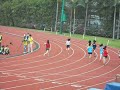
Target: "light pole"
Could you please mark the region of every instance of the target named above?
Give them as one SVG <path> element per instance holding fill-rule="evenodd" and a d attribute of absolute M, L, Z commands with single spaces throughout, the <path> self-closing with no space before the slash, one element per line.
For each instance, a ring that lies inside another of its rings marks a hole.
<path fill-rule="evenodd" d="M 86 11 L 85 20 L 84 33 L 82 34 L 86 35 L 86 31 L 87 21 L 88 9 L 88 0 L 85 1 L 86 5 Z"/>
<path fill-rule="evenodd" d="M 62 6 L 61 15 L 61 19 L 60 30 L 60 34 L 62 34 L 63 28 L 63 23 L 65 18 L 64 9 L 65 4 L 65 0 L 62 0 Z"/>
<path fill-rule="evenodd" d="M 58 4 L 58 0 L 57 1 L 57 5 L 56 12 L 56 16 L 55 27 L 55 32 L 57 32 L 57 28 L 58 16 L 58 6 L 59 8 Z"/>
<path fill-rule="evenodd" d="M 114 41 L 115 37 L 115 33 L 116 21 L 116 0 L 115 0 L 114 11 L 114 16 L 113 29 L 113 37 L 112 37 Z"/>

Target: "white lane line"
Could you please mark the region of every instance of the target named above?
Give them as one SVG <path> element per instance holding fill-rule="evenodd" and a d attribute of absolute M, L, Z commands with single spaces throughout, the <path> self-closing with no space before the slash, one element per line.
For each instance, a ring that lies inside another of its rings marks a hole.
<path fill-rule="evenodd" d="M 35 66 L 24 68 L 17 69 L 9 70 L 4 70 L 7 72 L 16 71 L 27 69 L 37 68 L 37 67 L 49 65 L 54 63 L 61 62 L 59 61 L 57 61 L 55 62 L 42 65 Z M 61 52 L 60 53 L 52 57 L 49 58 L 52 58 L 58 56 Z M 68 58 L 72 56 L 71 54 L 69 57 L 66 58 Z M 64 60 L 66 59 L 62 59 L 61 61 Z M 44 58 L 43 60 L 45 60 Z M 20 71 L 20 72 L 21 72 L 22 71 Z M 31 73 L 31 72 L 30 71 L 30 73 Z"/>
<path fill-rule="evenodd" d="M 94 78 L 100 77 L 100 76 L 107 74 L 107 73 L 104 73 L 104 74 L 98 76 L 95 76 Z M 113 70 L 108 72 L 109 73 L 116 70 L 116 69 L 119 68 L 119 66 Z M 93 79 L 93 78 L 90 78 L 90 79 L 86 79 L 87 80 Z M 81 80 L 80 82 L 85 81 L 85 80 Z M 50 90 L 51 88 L 54 88 L 54 87 L 51 87 Z M 74 84 L 73 82 L 72 84 Z M 56 86 L 59 87 L 59 86 Z M 77 83 L 79 82 L 79 81 Z M 55 87 L 55 88 L 57 88 Z M 109 57 L 110 58 L 110 57 Z M 110 60 L 110 59 L 109 60 Z M 102 66 L 103 67 L 103 66 Z M 75 82 L 76 83 L 76 82 Z M 71 83 L 70 83 L 71 84 Z M 45 90 L 46 90 L 46 89 Z"/>
<path fill-rule="evenodd" d="M 83 49 L 84 53 L 85 53 L 84 56 L 80 60 L 82 60 L 86 55 L 85 51 Z M 75 69 L 70 70 L 71 71 Z M 30 72 L 27 72 L 27 73 L 30 73 Z M 63 73 L 63 72 L 60 72 L 60 73 Z M 58 73 L 55 73 L 55 74 L 58 74 Z M 39 77 L 36 77 L 36 78 L 39 78 Z M 31 72 L 32 74 L 33 72 Z M 64 71 L 67 72 L 67 71 Z M 80 48 L 80 47 L 79 47 Z M 82 48 L 81 49 L 82 49 Z M 96 59 L 95 59 L 96 60 Z M 88 64 L 87 65 L 88 65 Z M 86 66 L 86 65 L 85 65 Z M 69 71 L 69 70 L 68 71 Z M 22 74 L 21 74 L 22 75 Z M 50 81 L 50 80 L 49 80 Z"/>
<path fill-rule="evenodd" d="M 27 63 L 29 62 L 21 64 L 17 64 L 6 66 L 1 67 L 3 68 L 8 67 L 16 66 L 20 65 L 18 66 L 22 65 L 25 65 L 33 63 L 40 62 L 41 60 L 41 62 L 47 59 L 43 59 L 39 60 L 35 60 L 31 62 Z M 48 57 L 50 58 L 48 59 L 53 58 L 61 54 L 63 51 L 62 47 L 61 47 L 57 44 L 53 42 L 55 44 L 60 48 L 60 52 L 57 54 L 51 57 Z M 21 59 L 24 60 L 33 59 L 37 58 L 41 56 L 43 56 L 43 53 L 42 55 L 34 56 L 36 57 L 32 57 L 25 59 Z M 8 71 L 7 69 L 6 71 Z M 14 70 L 15 70 L 15 69 L 14 68 Z"/>
<path fill-rule="evenodd" d="M 64 86 L 74 84 L 78 83 L 89 80 L 100 77 L 104 75 L 108 74 L 114 71 L 120 67 L 120 64 L 119 66 L 112 70 L 103 74 L 90 78 L 83 80 L 70 83 L 62 85 L 58 85 L 53 87 L 45 88 L 43 89 L 46 90 L 51 89 Z"/>
<path fill-rule="evenodd" d="M 73 62 L 66 65 L 60 66 L 55 68 L 45 69 L 46 70 L 34 71 L 34 72 L 26 72 L 26 73 L 21 73 L 22 76 L 23 74 L 28 74 L 28 73 L 36 73 L 41 71 L 52 70 L 52 69 L 60 68 L 60 67 L 66 67 L 66 66 L 73 64 L 83 59 L 86 55 L 85 51 L 81 48 L 84 51 L 85 54 L 84 55 L 81 59 L 79 59 L 74 62 Z M 63 60 L 67 59 L 67 58 L 71 57 L 75 53 L 73 52 L 73 54 L 66 58 L 65 59 L 62 59 Z M 88 64 L 84 66 L 87 66 Z M 56 61 L 59 62 L 59 61 Z M 91 64 L 92 62 L 90 64 Z M 73 51 L 74 51 L 74 50 Z M 60 60 L 61 61 L 61 60 Z M 93 62 L 94 62 L 94 61 Z"/>
<path fill-rule="evenodd" d="M 84 58 L 86 54 L 85 51 L 81 48 L 84 52 L 85 54 L 83 57 Z M 26 72 L 29 73 L 33 73 L 31 72 Z M 16 75 L 18 75 L 17 73 Z M 79 46 L 79 48 L 80 48 L 80 47 Z M 82 59 L 82 58 L 81 57 L 81 59 Z"/>
<path fill-rule="evenodd" d="M 72 84 L 71 82 L 70 84 Z"/>
<path fill-rule="evenodd" d="M 84 90 L 88 88 L 97 86 L 103 84 L 107 83 L 108 82 L 114 81 L 115 79 L 116 78 L 112 79 L 111 79 L 107 81 L 99 83 L 92 85 L 81 88 L 80 87 L 81 90 L 84 89 Z M 103 89 L 102 88 L 102 90 L 103 90 Z"/>
<path fill-rule="evenodd" d="M 31 86 L 36 85 L 42 83 L 40 82 L 36 82 L 38 83 L 34 83 L 23 85 L 18 86 L 7 88 L 3 88 L 6 90 L 18 88 L 27 86 Z"/>
<path fill-rule="evenodd" d="M 83 57 L 84 58 L 86 54 L 84 50 L 81 48 L 84 52 L 85 53 Z M 31 71 L 30 73 L 32 73 Z M 79 48 L 80 48 L 80 47 L 79 46 Z M 81 57 L 81 59 L 82 59 L 82 58 Z M 87 65 L 88 65 L 88 64 L 87 63 Z M 85 66 L 86 66 L 86 65 L 85 64 Z M 73 68 L 73 70 L 74 70 L 74 69 Z M 66 70 L 66 72 L 67 72 L 67 71 Z"/>
<path fill-rule="evenodd" d="M 28 58 L 22 59 L 22 61 L 25 60 L 38 58 L 39 57 L 43 55 L 39 55 L 37 56 Z M 13 66 L 24 65 L 22 64 L 13 64 L 15 65 L 4 66 L 1 68 L 5 67 L 9 67 Z M 28 64 L 41 61 L 44 60 L 44 59 L 40 60 L 36 60 L 32 62 L 26 63 L 23 64 Z M 60 53 L 62 53 L 62 49 L 61 46 L 60 46 L 57 44 L 53 42 L 55 44 L 60 48 Z M 9 63 L 13 62 L 11 63 L 16 62 L 18 61 L 16 61 L 12 61 L 10 62 Z M 55 54 L 54 58 L 56 56 Z M 59 53 L 58 54 L 59 56 Z M 52 57 L 51 56 L 51 58 L 52 58 Z M 3 63 L 4 63 L 4 62 L 3 61 Z M 5 61 L 5 63 L 6 63 L 6 62 Z"/>
<path fill-rule="evenodd" d="M 50 76 L 49 75 L 60 75 L 61 73 L 65 73 L 65 72 L 73 71 L 82 68 L 90 64 L 93 62 L 90 63 L 83 66 L 82 66 L 78 68 L 75 68 L 75 69 L 70 69 L 70 70 L 63 71 L 58 73 L 50 73 L 50 74 L 47 73 L 46 75 L 43 75 L 38 77 Z M 65 67 L 69 65 L 73 64 L 73 63 L 67 64 L 67 65 L 60 66 L 55 68 L 45 69 L 45 70 L 40 70 L 40 71 L 31 72 L 31 73 L 37 73 L 38 72 L 38 73 L 41 73 L 41 71 L 47 71 L 47 70 L 56 69 L 57 68 Z M 29 72 L 28 73 L 21 73 L 21 75 L 28 74 Z M 79 59 L 79 61 L 83 59 L 85 55 L 81 59 Z M 78 60 L 77 60 L 74 63 L 78 62 Z M 93 61 L 94 62 L 94 61 Z M 44 73 L 43 73 L 44 74 Z M 67 75 L 66 76 L 67 76 Z"/>
<path fill-rule="evenodd" d="M 63 85 L 53 86 L 55 87 L 44 88 L 44 90 L 46 90 L 59 87 L 69 85 L 75 84 L 86 80 L 81 80 L 83 81 L 72 82 L 74 83 L 68 83 Z M 23 85 L 14 87 L 6 88 L 4 89 L 6 90 L 16 88 L 27 86 L 35 85 L 36 84 L 40 84 L 40 82 L 36 83 L 35 83 Z M 111 71 L 100 75 L 95 77 L 94 78 L 96 78 L 107 74 L 110 73 L 116 69 L 120 67 L 120 64 L 119 66 L 115 68 L 115 69 Z M 88 78 L 90 79 L 86 79 L 88 80 L 93 79 L 93 78 Z M 45 82 L 44 81 L 44 83 L 45 83 Z M 40 90 L 41 90 L 41 89 L 40 88 Z"/>
<path fill-rule="evenodd" d="M 73 57 L 74 52 L 73 53 L 73 54 L 68 57 L 58 61 L 46 64 L 42 65 L 40 65 L 32 67 L 23 68 L 10 70 L 6 70 L 6 72 L 13 71 L 15 71 L 25 69 L 35 68 L 41 66 L 43 66 L 51 64 L 60 62 L 71 57 L 72 55 Z M 55 57 L 59 55 L 63 52 L 63 48 L 62 51 L 58 54 L 54 56 L 49 58 L 49 59 Z M 71 48 L 73 51 L 74 51 L 73 49 Z M 43 60 L 44 60 L 44 59 L 43 58 Z"/>

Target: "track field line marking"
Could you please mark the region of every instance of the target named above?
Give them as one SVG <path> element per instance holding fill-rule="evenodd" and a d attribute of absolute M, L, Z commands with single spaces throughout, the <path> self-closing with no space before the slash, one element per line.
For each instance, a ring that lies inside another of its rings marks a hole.
<path fill-rule="evenodd" d="M 85 51 L 84 50 L 84 52 L 85 52 Z"/>
<path fill-rule="evenodd" d="M 112 72 L 119 68 L 120 66 L 119 64 L 119 66 L 112 70 L 108 72 L 95 77 L 89 78 L 84 80 L 73 82 L 72 83 L 72 84 L 80 83 L 81 82 L 89 80 L 100 77 L 107 74 Z M 68 83 L 69 84 L 60 85 L 52 87 L 46 88 L 43 89 L 45 90 L 51 89 L 63 86 L 70 85 L 71 83 Z"/>
<path fill-rule="evenodd" d="M 56 80 L 51 80 L 54 81 Z M 36 76 L 35 78 L 37 78 Z M 30 77 L 29 79 L 31 79 Z M 22 80 L 24 80 L 23 78 Z M 71 82 L 70 84 L 72 84 Z M 50 80 L 49 81 L 50 83 Z"/>
<path fill-rule="evenodd" d="M 18 64 L 6 66 L 4 66 L 1 68 L 8 67 L 21 65 L 24 65 L 33 63 L 38 62 L 45 60 L 47 59 L 43 59 L 41 60 L 37 60 L 36 62 L 36 60 L 32 62 L 22 64 Z M 59 55 L 63 52 L 63 50 L 58 44 L 59 49 L 60 47 L 60 52 L 57 54 L 51 57 L 48 57 L 50 58 L 48 59 L 53 58 Z M 33 57 L 25 59 L 21 59 L 24 60 L 33 59 L 39 57 L 40 56 L 44 56 L 42 55 L 44 54 Z M 55 43 L 54 42 L 54 44 L 55 44 Z M 56 45 L 57 45 L 57 44 L 56 43 Z"/>
<path fill-rule="evenodd" d="M 103 82 L 96 84 L 88 86 L 81 88 L 79 89 L 86 89 L 92 87 L 103 84 L 114 80 L 116 79 L 110 79 L 110 80 Z M 101 90 L 103 90 L 102 88 Z"/>
<path fill-rule="evenodd" d="M 39 78 L 41 77 L 37 77 L 35 78 Z M 22 75 L 21 73 L 20 75 Z M 84 58 L 84 57 L 83 56 L 83 58 Z M 74 70 L 74 69 L 73 68 L 73 70 Z M 29 72 L 28 71 L 28 73 L 29 73 Z M 62 71 L 62 73 L 63 73 L 63 72 Z M 57 74 L 58 74 L 58 73 L 57 72 Z"/>
<path fill-rule="evenodd" d="M 23 86 L 31 86 L 31 85 L 40 84 L 40 82 L 37 83 L 27 84 L 26 85 L 16 86 L 16 87 L 5 88 L 5 90 L 8 90 L 8 89 L 19 88 L 19 87 L 23 87 Z M 75 84 L 79 82 L 81 82 L 81 81 L 78 81 L 73 83 L 68 83 L 69 84 L 59 85 L 54 87 L 50 87 L 50 88 L 44 88 L 44 90 L 48 90 L 48 89 L 56 88 L 56 87 L 66 86 L 67 85 Z M 113 70 L 109 72 L 103 74 L 98 76 L 99 76 L 93 77 L 96 78 L 96 77 L 99 77 L 109 73 L 112 72 Z M 114 70 L 120 67 L 120 65 L 114 69 Z M 94 78 L 90 78 L 89 80 Z M 84 81 L 82 80 L 82 81 Z M 88 79 L 87 79 L 88 80 Z M 41 90 L 41 89 L 40 89 Z"/>
<path fill-rule="evenodd" d="M 38 55 L 38 56 L 27 58 L 21 60 L 24 60 L 33 59 L 39 57 L 43 55 Z M 2 67 L 8 67 L 13 66 L 24 65 L 22 64 L 14 64 L 16 65 L 4 66 Z M 37 62 L 41 61 L 43 60 L 38 60 L 36 61 L 30 62 L 28 63 L 24 63 L 27 64 Z M 62 50 L 61 46 L 58 45 L 58 47 L 60 48 L 60 52 L 61 54 Z M 18 62 L 16 61 L 12 61 L 8 63 L 14 62 Z M 53 43 L 57 45 L 57 44 L 53 42 Z M 55 54 L 54 58 L 56 56 Z M 58 54 L 59 54 L 59 53 L 58 52 Z M 52 57 L 51 56 L 51 58 L 52 58 Z M 3 61 L 3 63 L 4 63 L 4 62 Z M 6 63 L 6 62 L 5 61 L 5 63 Z"/>
<path fill-rule="evenodd" d="M 34 72 L 27 72 L 27 75 L 28 73 L 35 73 L 35 71 Z M 67 65 L 70 65 L 76 62 L 73 62 L 73 63 L 67 64 Z M 80 60 L 83 59 L 85 57 L 85 55 L 81 59 L 78 60 Z M 64 67 L 62 66 L 56 68 Z M 55 68 L 51 68 L 51 69 L 55 69 Z M 21 74 L 25 74 L 25 73 L 21 73 Z M 37 72 L 40 72 L 40 71 L 37 71 Z M 64 65 L 65 67 L 66 65 Z M 68 57 L 67 57 L 68 58 Z M 59 62 L 59 61 L 58 61 Z M 76 61 L 77 62 L 77 61 Z M 49 70 L 50 70 L 50 69 Z"/>
<path fill-rule="evenodd" d="M 73 54 L 68 57 L 63 59 L 59 61 L 54 62 L 55 63 L 65 60 L 66 59 L 70 58 L 75 53 L 73 52 Z M 14 69 L 14 70 L 6 70 L 8 72 L 8 71 L 17 71 L 17 70 L 22 70 L 22 68 L 19 69 Z M 43 66 L 45 65 L 53 64 L 53 63 L 45 64 Z M 28 67 L 28 68 L 34 68 L 34 67 Z M 56 56 L 51 57 L 48 59 L 52 58 Z M 61 53 L 64 50 L 62 49 Z M 35 67 L 39 67 L 39 66 L 35 66 Z M 23 68 L 23 69 L 27 69 L 27 68 Z M 74 50 L 72 49 L 74 51 Z M 44 59 L 43 59 L 44 60 Z M 41 65 L 42 66 L 42 65 Z"/>

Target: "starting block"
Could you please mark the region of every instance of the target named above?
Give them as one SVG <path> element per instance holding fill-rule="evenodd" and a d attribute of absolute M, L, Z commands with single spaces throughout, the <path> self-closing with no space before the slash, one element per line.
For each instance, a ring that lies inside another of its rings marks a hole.
<path fill-rule="evenodd" d="M 120 82 L 120 74 L 116 74 L 116 79 L 115 80 L 116 82 Z"/>

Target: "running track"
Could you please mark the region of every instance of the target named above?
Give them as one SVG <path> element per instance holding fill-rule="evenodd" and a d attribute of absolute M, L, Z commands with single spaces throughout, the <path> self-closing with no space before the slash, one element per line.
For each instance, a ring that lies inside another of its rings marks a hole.
<path fill-rule="evenodd" d="M 86 50 L 86 46 L 87 42 L 83 40 L 73 39 L 72 37 L 72 43 L 71 50 L 69 54 L 66 51 L 65 42 L 67 38 L 65 36 L 49 34 L 44 32 L 37 32 L 30 30 L 21 30 L 20 28 L 16 28 L 0 26 L 0 32 L 3 32 L 4 40 L 3 39 L 4 44 L 11 42 L 13 43 L 13 46 L 9 45 L 11 49 L 11 55 L 15 55 L 12 57 L 6 58 L 6 56 L 1 56 L 0 54 L 0 58 L 5 58 L 1 60 L 0 61 L 0 90 L 86 90 L 91 87 L 95 87 L 97 88 L 104 89 L 106 82 L 110 82 L 115 80 L 115 76 L 116 74 L 120 74 L 120 60 L 118 57 L 117 53 L 117 49 L 109 47 L 109 60 L 106 66 L 103 66 L 101 62 L 99 62 L 99 50 L 97 47 L 96 53 L 96 57 L 94 57 L 94 56 L 90 59 L 86 57 L 87 53 Z M 23 47 L 19 47 L 21 43 L 22 38 L 20 37 L 27 33 L 28 31 L 33 37 L 35 41 L 39 44 L 39 48 L 35 51 L 32 53 L 21 55 L 22 51 L 23 51 Z M 43 54 L 45 50 L 44 41 L 45 43 L 47 39 L 49 39 L 51 44 L 51 47 L 50 56 L 43 56 Z M 15 53 L 20 54 L 20 56 L 14 56 L 17 54 Z"/>

